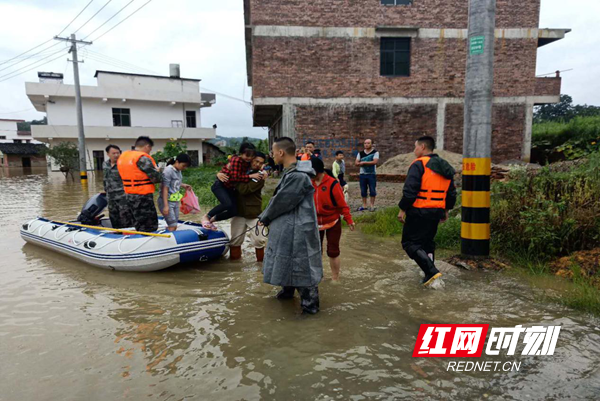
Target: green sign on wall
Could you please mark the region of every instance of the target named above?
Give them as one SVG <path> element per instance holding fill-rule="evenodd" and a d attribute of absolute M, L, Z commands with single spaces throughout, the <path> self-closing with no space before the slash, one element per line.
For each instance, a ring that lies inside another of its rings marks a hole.
<path fill-rule="evenodd" d="M 485 37 L 483 36 L 474 36 L 470 38 L 470 54 L 473 55 L 483 54 L 484 52 L 485 41 Z"/>

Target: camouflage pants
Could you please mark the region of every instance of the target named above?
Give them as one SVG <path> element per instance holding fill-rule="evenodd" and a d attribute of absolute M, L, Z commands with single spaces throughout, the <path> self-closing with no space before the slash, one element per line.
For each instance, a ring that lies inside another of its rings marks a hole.
<path fill-rule="evenodd" d="M 113 199 L 109 196 L 108 204 L 108 208 L 111 224 L 113 228 L 128 228 L 135 226 L 134 221 L 127 199 L 123 196 Z"/>
<path fill-rule="evenodd" d="M 135 228 L 137 231 L 150 232 L 155 232 L 158 228 L 158 218 L 156 208 L 154 202 L 153 194 L 141 195 L 135 195 L 127 194 L 126 196 L 134 221 Z"/>

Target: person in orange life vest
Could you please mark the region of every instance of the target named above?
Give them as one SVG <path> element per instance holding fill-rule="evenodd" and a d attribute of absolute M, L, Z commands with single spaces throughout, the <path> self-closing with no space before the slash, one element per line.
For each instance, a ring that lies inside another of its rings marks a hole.
<path fill-rule="evenodd" d="M 416 262 L 425 274 L 422 284 L 428 286 L 441 275 L 435 265 L 435 244 L 434 239 L 440 222 L 445 222 L 448 218 L 448 211 L 455 207 L 456 199 L 456 191 L 453 180 L 455 171 L 449 163 L 433 153 L 435 142 L 431 136 L 423 136 L 415 142 L 414 154 L 417 158 L 410 166 L 403 190 L 403 196 L 399 204 L 400 210 L 397 218 L 404 223 L 402 238 L 402 245 L 408 256 Z"/>
<path fill-rule="evenodd" d="M 310 141 L 306 143 L 305 147 L 305 151 L 301 156 L 301 161 L 310 161 L 313 155 L 315 150 L 315 146 L 314 142 Z"/>
<path fill-rule="evenodd" d="M 155 183 L 161 182 L 161 175 L 154 160 L 150 155 L 154 144 L 150 137 L 142 136 L 136 140 L 135 146 L 135 150 L 126 151 L 120 156 L 117 162 L 117 168 L 122 179 L 127 201 L 132 212 L 136 231 L 152 232 L 158 230 L 158 218 L 153 196 L 155 191 Z"/>
<path fill-rule="evenodd" d="M 324 237 L 327 236 L 327 254 L 329 258 L 332 275 L 332 280 L 337 281 L 339 278 L 341 266 L 340 253 L 340 242 L 342 231 L 342 225 L 340 217 L 341 215 L 349 226 L 351 231 L 354 231 L 355 227 L 349 208 L 345 200 L 343 190 L 339 182 L 333 178 L 331 174 L 325 170 L 323 160 L 314 157 L 311 162 L 316 175 L 312 180 L 313 187 L 315 188 L 314 196 L 322 250 Z"/>

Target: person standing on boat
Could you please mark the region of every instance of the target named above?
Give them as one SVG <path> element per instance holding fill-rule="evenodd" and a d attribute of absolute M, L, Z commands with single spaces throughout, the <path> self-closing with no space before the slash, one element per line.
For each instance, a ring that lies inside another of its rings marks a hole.
<path fill-rule="evenodd" d="M 136 231 L 151 232 L 158 230 L 158 218 L 153 196 L 155 191 L 155 183 L 161 182 L 161 174 L 158 169 L 155 160 L 150 156 L 154 143 L 148 136 L 141 136 L 136 141 L 134 150 L 126 151 L 119 157 L 117 164 L 118 170 L 122 179 L 127 201 L 133 216 Z"/>
<path fill-rule="evenodd" d="M 292 299 L 297 289 L 300 295 L 303 313 L 316 314 L 319 310 L 319 301 L 318 286 L 323 276 L 321 249 L 313 194 L 314 190 L 311 180 L 315 173 L 309 161 L 297 161 L 295 154 L 296 144 L 287 136 L 275 140 L 273 151 L 275 162 L 284 166 L 283 175 L 274 195 L 266 208 L 259 217 L 259 225 L 269 226 L 269 238 L 263 266 L 264 282 L 276 286 L 283 286 L 282 290 L 277 295 L 277 299 Z"/>
<path fill-rule="evenodd" d="M 118 146 L 110 144 L 106 147 L 106 151 L 108 158 L 103 165 L 103 169 L 104 181 L 103 179 L 104 188 L 107 198 L 109 215 L 112 227 L 118 229 L 132 227 L 134 226 L 134 220 L 128 204 L 120 175 L 117 166 L 117 161 L 122 153 Z"/>
<path fill-rule="evenodd" d="M 183 184 L 183 179 L 182 172 L 191 165 L 191 158 L 186 153 L 181 153 L 175 159 L 171 160 L 163 172 L 158 201 L 159 209 L 164 217 L 168 227 L 168 231 L 176 231 L 178 226 L 179 214 L 181 200 L 183 199 L 184 195 L 181 191 L 181 187 L 186 191 L 192 188 L 187 184 Z"/>

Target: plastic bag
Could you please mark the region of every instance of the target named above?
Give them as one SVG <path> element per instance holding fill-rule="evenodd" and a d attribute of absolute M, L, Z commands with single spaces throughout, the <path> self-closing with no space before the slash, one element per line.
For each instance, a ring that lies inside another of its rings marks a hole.
<path fill-rule="evenodd" d="M 183 198 L 181 199 L 180 210 L 183 214 L 191 214 L 189 213 L 196 214 L 201 211 L 200 209 L 199 202 L 197 197 L 194 193 L 192 189 L 188 189 L 185 194 Z"/>

